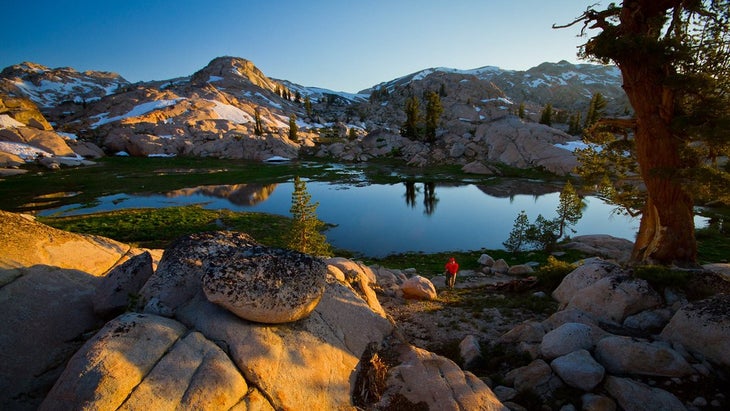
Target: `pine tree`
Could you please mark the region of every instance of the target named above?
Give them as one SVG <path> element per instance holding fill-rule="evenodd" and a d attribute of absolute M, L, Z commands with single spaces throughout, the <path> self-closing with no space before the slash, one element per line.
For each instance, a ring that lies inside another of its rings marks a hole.
<path fill-rule="evenodd" d="M 530 226 L 529 218 L 524 210 L 522 210 L 515 220 L 511 231 L 507 240 L 503 244 L 506 250 L 515 253 L 521 251 L 523 246 L 528 242 L 527 237 L 527 233 Z"/>
<path fill-rule="evenodd" d="M 576 224 L 581 219 L 584 206 L 583 200 L 578 195 L 574 187 L 570 181 L 568 181 L 561 192 L 559 198 L 559 204 L 556 210 L 558 214 L 557 220 L 559 229 L 557 237 L 559 239 L 563 237 L 567 229 L 571 229 L 573 231 L 570 227 Z"/>
<path fill-rule="evenodd" d="M 331 246 L 327 243 L 326 237 L 320 231 L 324 225 L 317 217 L 316 212 L 319 202 L 311 204 L 311 196 L 307 190 L 306 183 L 297 176 L 294 180 L 294 190 L 292 196 L 292 204 L 290 211 L 292 218 L 292 226 L 289 234 L 288 247 L 295 250 L 317 256 L 332 256 Z"/>
<path fill-rule="evenodd" d="M 535 221 L 532 225 L 523 209 L 516 218 L 508 239 L 503 244 L 508 251 L 517 252 L 527 245 L 533 245 L 545 251 L 551 251 L 568 230 L 574 231 L 570 228 L 580 220 L 584 206 L 583 200 L 578 195 L 572 184 L 568 181 L 561 192 L 558 206 L 556 210 L 558 216 L 553 219 L 548 219 L 539 214 Z"/>
<path fill-rule="evenodd" d="M 386 87 L 378 87 L 380 88 L 376 88 L 371 92 L 369 100 L 373 103 L 387 100 L 389 93 Z"/>
<path fill-rule="evenodd" d="M 539 121 L 540 124 L 544 124 L 550 126 L 552 125 L 552 122 L 553 108 L 551 103 L 548 103 L 543 110 Z"/>
<path fill-rule="evenodd" d="M 524 119 L 526 115 L 525 110 L 525 106 L 524 102 L 522 103 L 520 103 L 518 110 L 518 117 L 522 119 Z"/>
<path fill-rule="evenodd" d="M 593 95 L 591 100 L 589 106 L 584 125 L 584 128 L 588 128 L 597 122 L 604 114 L 607 103 L 605 99 L 602 94 L 597 92 Z"/>
<path fill-rule="evenodd" d="M 296 115 L 292 114 L 289 118 L 289 139 L 293 141 L 297 141 L 298 139 L 297 132 L 298 134 L 298 127 L 296 123 Z"/>
<path fill-rule="evenodd" d="M 309 96 L 307 96 L 306 98 L 305 96 L 304 104 L 306 112 L 308 117 L 312 117 L 312 112 L 313 114 L 311 101 Z"/>
<path fill-rule="evenodd" d="M 435 142 L 436 130 L 440 120 L 441 115 L 443 112 L 443 106 L 442 106 L 439 94 L 431 91 L 426 94 L 427 104 L 426 103 L 425 136 L 425 140 L 428 142 Z"/>
<path fill-rule="evenodd" d="M 567 111 L 563 110 L 553 110 L 552 122 L 560 124 L 567 124 L 569 120 L 569 116 Z"/>
<path fill-rule="evenodd" d="M 413 140 L 418 139 L 419 132 L 418 127 L 420 120 L 420 102 L 417 96 L 412 96 L 406 100 L 405 107 L 406 120 L 401 129 L 401 134 L 402 136 Z"/>
<path fill-rule="evenodd" d="M 255 135 L 259 136 L 263 135 L 263 129 L 259 110 L 257 108 L 254 113 L 254 131 Z"/>
<path fill-rule="evenodd" d="M 548 219 L 539 214 L 534 223 L 529 226 L 526 235 L 529 243 L 546 252 L 551 252 L 555 247 L 559 238 L 559 223 L 558 219 Z"/>
<path fill-rule="evenodd" d="M 581 113 L 576 111 L 570 118 L 569 124 L 568 133 L 575 136 L 582 134 L 581 119 Z"/>

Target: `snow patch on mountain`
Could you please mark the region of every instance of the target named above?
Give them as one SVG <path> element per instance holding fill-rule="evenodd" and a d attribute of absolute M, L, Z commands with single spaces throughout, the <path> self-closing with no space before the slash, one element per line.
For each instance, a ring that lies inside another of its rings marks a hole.
<path fill-rule="evenodd" d="M 401 80 L 410 77 L 411 81 L 417 81 L 425 79 L 428 76 L 434 73 L 439 72 L 450 74 L 469 75 L 475 76 L 481 79 L 486 76 L 487 77 L 507 71 L 495 66 L 486 66 L 478 68 L 463 70 L 464 69 L 459 69 L 444 67 L 431 68 L 420 71 L 411 75 L 402 77 Z M 465 79 L 461 81 L 469 81 Z"/>
<path fill-rule="evenodd" d="M 252 117 L 247 113 L 237 107 L 214 100 L 207 100 L 214 103 L 213 111 L 219 116 L 219 118 L 227 120 L 237 124 L 245 124 L 254 121 Z"/>
<path fill-rule="evenodd" d="M 528 87 L 535 88 L 542 86 L 548 86 L 548 83 L 542 78 L 537 78 L 526 83 Z"/>
<path fill-rule="evenodd" d="M 41 149 L 27 144 L 14 142 L 0 141 L 0 152 L 4 152 L 16 155 L 27 162 L 33 161 L 40 156 L 48 157 L 52 157 L 54 154 Z"/>
<path fill-rule="evenodd" d="M 97 90 L 102 90 L 104 95 L 109 95 L 115 92 L 123 83 L 114 82 L 105 86 L 91 80 L 84 80 L 80 78 L 66 79 L 58 78 L 58 81 L 41 80 L 39 85 L 23 79 L 17 78 L 11 81 L 12 83 L 38 105 L 45 107 L 51 107 L 57 105 L 66 100 L 72 100 L 80 103 L 84 101 L 83 95 L 90 94 Z"/>
<path fill-rule="evenodd" d="M 108 117 L 109 113 L 104 113 L 91 117 L 99 120 L 90 126 L 92 129 L 108 123 L 128 118 L 137 117 L 148 113 L 152 111 L 175 105 L 178 101 L 186 99 L 184 98 L 177 98 L 179 99 L 163 100 L 159 100 L 147 102 L 138 105 L 128 112 L 120 116 Z"/>
<path fill-rule="evenodd" d="M 75 141 L 78 140 L 78 136 L 76 134 L 72 133 L 60 132 L 56 132 L 57 134 L 67 140 L 71 140 Z"/>
<path fill-rule="evenodd" d="M 580 141 L 569 141 L 563 144 L 554 144 L 555 147 L 563 149 L 569 151 L 574 152 L 579 149 L 583 149 L 588 148 L 588 145 L 582 141 L 578 140 Z"/>
<path fill-rule="evenodd" d="M 304 87 L 305 91 L 310 95 L 314 95 L 318 97 L 321 97 L 327 94 L 338 96 L 343 98 L 343 99 L 355 102 L 360 101 L 364 101 L 369 98 L 369 94 L 351 93 L 329 90 L 329 89 L 314 87 Z"/>
<path fill-rule="evenodd" d="M 481 101 L 482 103 L 495 102 L 500 102 L 509 105 L 513 105 L 514 103 L 510 100 L 507 98 L 502 97 L 498 97 L 496 98 L 486 99 L 482 99 Z"/>
<path fill-rule="evenodd" d="M 333 95 L 339 97 L 348 102 L 352 103 L 363 102 L 369 100 L 369 93 L 351 93 L 339 91 L 334 91 L 326 88 L 302 86 L 285 80 L 275 80 L 283 83 L 291 92 L 298 93 L 304 98 L 308 97 L 312 100 L 320 100 L 328 95 Z"/>
<path fill-rule="evenodd" d="M 273 101 L 261 93 L 257 91 L 254 95 L 260 99 L 264 101 L 265 101 L 268 106 L 277 108 L 278 109 L 282 109 L 282 105 Z"/>
<path fill-rule="evenodd" d="M 1 116 L 0 114 L 0 129 L 5 128 L 10 128 L 25 127 L 25 124 L 22 123 L 18 121 L 6 114 L 2 114 Z"/>
<path fill-rule="evenodd" d="M 266 118 L 262 119 L 264 122 L 276 128 L 283 129 L 288 129 L 289 127 L 289 118 L 285 116 L 281 115 L 275 115 L 271 117 L 273 118 L 268 119 Z"/>

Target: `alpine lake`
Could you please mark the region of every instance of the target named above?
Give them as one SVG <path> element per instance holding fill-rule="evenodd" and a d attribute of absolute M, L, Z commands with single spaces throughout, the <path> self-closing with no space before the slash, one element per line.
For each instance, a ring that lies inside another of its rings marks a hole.
<path fill-rule="evenodd" d="M 539 215 L 554 219 L 563 180 L 522 170 L 506 170 L 507 177 L 476 176 L 462 173 L 459 166 L 446 166 L 428 169 L 414 169 L 385 163 L 337 164 L 319 160 L 305 160 L 277 163 L 268 163 L 214 159 L 106 157 L 92 166 L 51 171 L 33 167 L 27 174 L 0 179 L 0 209 L 33 214 L 47 221 L 62 217 L 134 209 L 182 207 L 196 206 L 208 210 L 223 210 L 290 217 L 294 176 L 300 176 L 307 184 L 312 203 L 317 203 L 316 216 L 328 226 L 324 234 L 335 249 L 346 250 L 353 255 L 378 258 L 401 253 L 433 253 L 487 249 L 494 250 L 503 249 L 518 214 L 524 210 L 532 222 Z M 639 220 L 616 212 L 614 207 L 591 195 L 586 195 L 583 216 L 570 235 L 605 234 L 632 240 L 638 230 Z M 697 228 L 707 224 L 708 219 L 698 214 L 695 219 Z M 156 229 L 166 230 L 161 222 Z M 265 226 L 258 231 L 266 232 Z"/>

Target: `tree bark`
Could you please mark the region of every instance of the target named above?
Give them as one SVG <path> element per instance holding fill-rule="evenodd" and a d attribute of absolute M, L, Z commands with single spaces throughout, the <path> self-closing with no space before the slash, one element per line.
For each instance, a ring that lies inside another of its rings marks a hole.
<path fill-rule="evenodd" d="M 641 222 L 631 259 L 635 262 L 657 264 L 675 264 L 681 266 L 691 266 L 695 264 L 697 255 L 694 228 L 693 198 L 674 172 L 683 167 L 679 152 L 679 141 L 672 133 L 669 124 L 655 113 L 663 107 L 655 105 L 652 98 L 642 97 L 647 95 L 641 93 L 633 98 L 642 101 L 635 103 L 634 107 L 641 107 L 654 111 L 654 115 L 649 116 L 649 121 L 641 121 L 637 124 L 636 139 L 636 152 L 641 174 L 647 190 L 648 198 L 643 210 Z"/>
<path fill-rule="evenodd" d="M 675 110 L 675 96 L 673 90 L 667 86 L 667 80 L 672 73 L 671 68 L 660 53 L 653 55 L 638 47 L 634 49 L 625 50 L 614 58 L 622 73 L 626 93 L 635 111 L 636 123 L 635 143 L 637 160 L 648 195 L 632 255 L 632 262 L 639 263 L 690 266 L 696 265 L 697 247 L 694 232 L 693 197 L 675 172 L 686 167 L 681 157 L 683 139 L 674 132 L 671 125 Z M 657 40 L 656 18 L 667 12 L 651 0 L 626 1 L 620 17 L 623 37 Z M 633 7 L 626 7 L 627 3 L 633 3 Z"/>

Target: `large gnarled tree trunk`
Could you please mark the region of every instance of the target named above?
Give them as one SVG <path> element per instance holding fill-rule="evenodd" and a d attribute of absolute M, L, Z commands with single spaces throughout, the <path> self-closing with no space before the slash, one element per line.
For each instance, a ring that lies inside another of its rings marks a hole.
<path fill-rule="evenodd" d="M 562 28 L 583 22 L 582 35 L 589 29 L 602 29 L 600 33 L 588 40 L 581 48 L 581 56 L 597 59 L 603 63 L 615 62 L 622 72 L 624 88 L 635 111 L 633 124 L 636 159 L 648 195 L 632 257 L 634 262 L 695 266 L 697 261 L 697 245 L 694 232 L 693 193 L 698 187 L 705 191 L 709 186 L 724 191 L 730 178 L 725 169 L 702 170 L 701 151 L 707 149 L 706 158 L 713 159 L 715 150 L 727 154 L 728 98 L 730 91 L 730 0 L 623 0 L 618 7 L 614 1 L 601 11 L 589 6 L 584 14 L 568 25 L 552 27 Z M 690 147 L 693 140 L 699 144 Z"/>
<path fill-rule="evenodd" d="M 642 45 L 651 44 L 659 38 L 662 24 L 657 24 L 669 9 L 680 1 L 642 0 L 626 0 L 620 15 L 620 38 L 636 40 L 637 47 L 627 47 L 615 53 L 612 57 L 622 72 L 625 90 L 635 111 L 636 125 L 635 140 L 637 161 L 647 190 L 648 199 L 644 209 L 632 256 L 632 261 L 643 263 L 674 264 L 682 266 L 696 265 L 697 251 L 694 230 L 693 197 L 675 172 L 686 167 L 681 157 L 683 139 L 673 131 L 671 124 L 675 111 L 675 96 L 667 81 L 673 72 L 664 55 L 647 51 Z"/>

